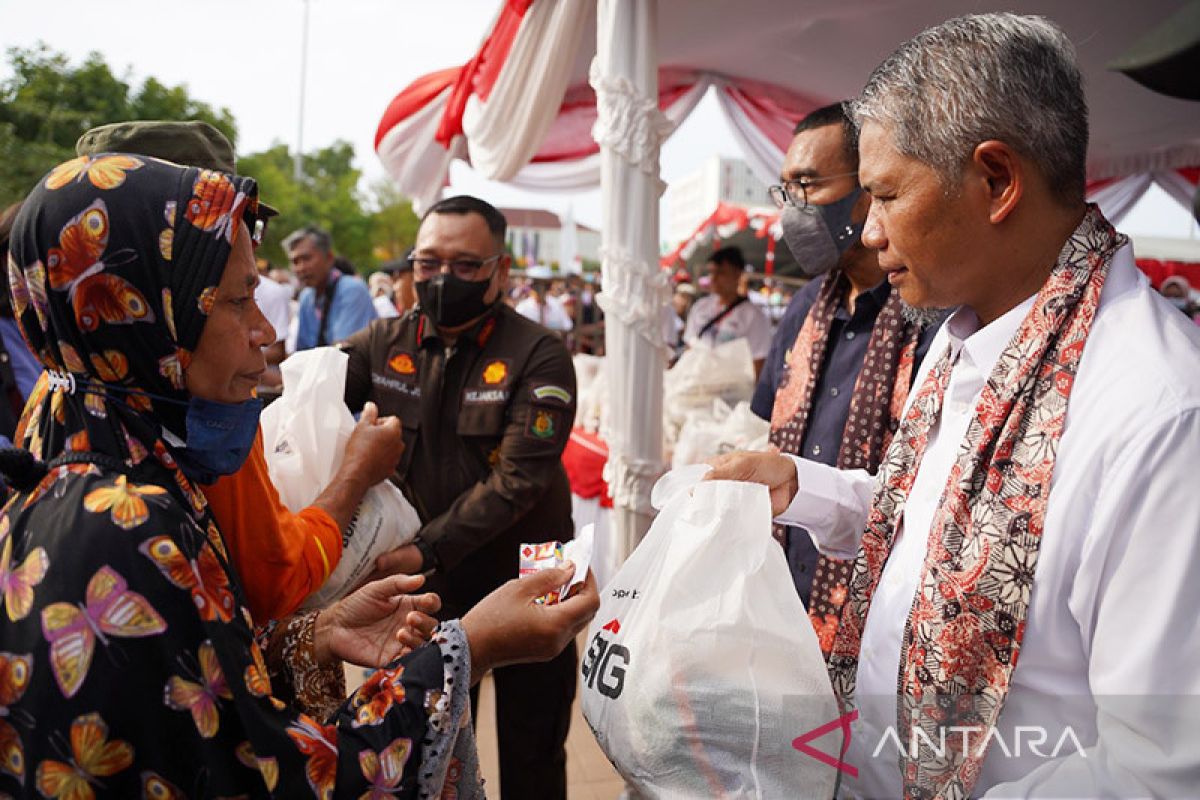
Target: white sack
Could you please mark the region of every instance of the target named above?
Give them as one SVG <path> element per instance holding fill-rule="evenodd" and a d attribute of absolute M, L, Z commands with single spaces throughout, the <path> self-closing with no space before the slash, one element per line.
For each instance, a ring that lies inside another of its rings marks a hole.
<path fill-rule="evenodd" d="M 677 432 L 689 414 L 697 411 L 707 413 L 712 407 L 714 399 L 720 399 L 731 408 L 744 401 L 749 402 L 752 398 L 756 383 L 749 343 L 745 338 L 738 338 L 711 348 L 704 340 L 693 343 L 665 375 L 664 398 L 664 422 L 669 431 Z M 668 432 L 668 441 L 674 440 Z"/>
<path fill-rule="evenodd" d="M 348 355 L 333 347 L 324 347 L 298 352 L 280 364 L 284 382 L 283 395 L 264 410 L 261 419 L 265 452 L 270 478 L 285 505 L 295 514 L 312 503 L 336 475 L 356 422 L 343 402 Z M 413 541 L 421 523 L 415 510 L 396 486 L 386 480 L 368 490 L 343 535 L 343 555 L 325 583 L 304 603 L 304 609 L 322 607 L 344 596 L 372 573 L 376 557 Z"/>
<path fill-rule="evenodd" d="M 734 451 L 764 451 L 767 447 L 770 424 L 753 413 L 748 402 L 741 402 L 731 411 L 722 399 L 713 400 L 713 410 L 707 415 L 697 411 L 689 415 L 681 428 L 673 451 L 672 462 L 673 468 L 699 463 L 715 456 Z"/>

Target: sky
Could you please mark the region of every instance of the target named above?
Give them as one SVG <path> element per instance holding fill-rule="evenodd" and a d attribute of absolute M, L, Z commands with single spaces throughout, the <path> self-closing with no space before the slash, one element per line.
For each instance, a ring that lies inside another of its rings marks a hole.
<path fill-rule="evenodd" d="M 115 0 L 99 5 L 78 0 L 0 0 L 0 47 L 31 46 L 40 40 L 77 62 L 96 49 L 118 74 L 126 74 L 134 85 L 150 75 L 169 85 L 186 84 L 192 97 L 230 108 L 239 124 L 239 153 L 256 152 L 282 141 L 295 148 L 298 135 L 303 0 L 177 0 L 173 3 L 145 0 Z M 376 126 L 389 101 L 414 78 L 434 70 L 462 64 L 473 55 L 500 5 L 500 0 L 311 0 L 303 140 L 305 151 L 325 146 L 340 138 L 354 144 L 358 165 L 368 181 L 385 177 L 373 148 Z M 661 160 L 662 176 L 668 183 L 694 171 L 713 154 L 737 157 L 740 150 L 714 98 L 707 97 L 664 145 Z M 500 206 L 539 207 L 563 213 L 570 205 L 576 221 L 599 228 L 601 214 L 599 191 L 555 195 L 525 192 L 484 180 L 460 162 L 450 171 L 453 189 L 477 194 Z M 1141 204 L 1122 224 L 1122 229 L 1137 234 L 1200 238 L 1200 231 L 1185 212 L 1159 192 Z M 7 67 L 0 64 L 0 78 L 8 78 Z M 203 33 L 220 27 L 228 34 Z"/>

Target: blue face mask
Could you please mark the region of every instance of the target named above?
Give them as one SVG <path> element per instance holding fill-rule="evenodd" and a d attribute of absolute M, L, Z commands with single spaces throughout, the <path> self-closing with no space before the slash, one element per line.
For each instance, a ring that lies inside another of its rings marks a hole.
<path fill-rule="evenodd" d="M 236 472 L 245 463 L 256 436 L 263 403 L 257 397 L 234 405 L 192 397 L 187 405 L 186 422 L 186 441 L 176 449 L 177 463 L 189 479 L 204 484 L 212 484 L 218 477 Z"/>

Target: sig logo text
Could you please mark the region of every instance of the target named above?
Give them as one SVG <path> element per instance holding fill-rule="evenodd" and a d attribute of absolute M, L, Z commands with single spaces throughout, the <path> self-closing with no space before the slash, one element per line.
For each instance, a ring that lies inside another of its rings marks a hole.
<path fill-rule="evenodd" d="M 622 645 L 613 643 L 605 634 L 619 634 L 620 622 L 614 618 L 599 631 L 590 642 L 581 670 L 585 686 L 597 689 L 601 694 L 614 700 L 618 698 L 623 690 L 626 671 L 631 659 L 629 650 Z"/>

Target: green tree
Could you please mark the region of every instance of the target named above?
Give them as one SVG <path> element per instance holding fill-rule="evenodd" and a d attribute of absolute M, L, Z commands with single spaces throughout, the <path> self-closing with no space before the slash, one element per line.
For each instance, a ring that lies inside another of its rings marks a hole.
<path fill-rule="evenodd" d="M 7 205 L 24 196 L 38 179 L 53 166 L 74 156 L 74 143 L 83 132 L 98 125 L 133 119 L 202 119 L 217 127 L 236 143 L 236 122 L 228 108 L 216 108 L 190 97 L 185 86 L 169 87 L 150 77 L 133 91 L 127 76 L 117 76 L 98 53 L 91 53 L 79 66 L 73 66 L 65 56 L 40 43 L 32 48 L 10 48 L 6 53 L 12 77 L 0 83 L 0 203 Z"/>
<path fill-rule="evenodd" d="M 338 140 L 331 145 L 306 154 L 303 161 L 304 175 L 297 181 L 294 175 L 293 154 L 285 144 L 277 144 L 265 151 L 244 156 L 239 159 L 238 172 L 256 179 L 259 184 L 260 197 L 281 212 L 271 223 L 258 254 L 277 264 L 286 264 L 286 257 L 280 242 L 292 231 L 305 225 L 315 225 L 331 232 L 336 252 L 349 260 L 359 270 L 366 271 L 377 263 L 372 240 L 372 219 L 358 190 L 361 173 L 353 164 L 354 149 L 347 141 Z"/>
<path fill-rule="evenodd" d="M 371 215 L 372 240 L 374 247 L 374 255 L 382 262 L 402 258 L 414 244 L 420 221 L 413 209 L 411 200 L 404 196 L 392 181 L 384 179 L 374 183 L 371 188 L 374 211 Z"/>

